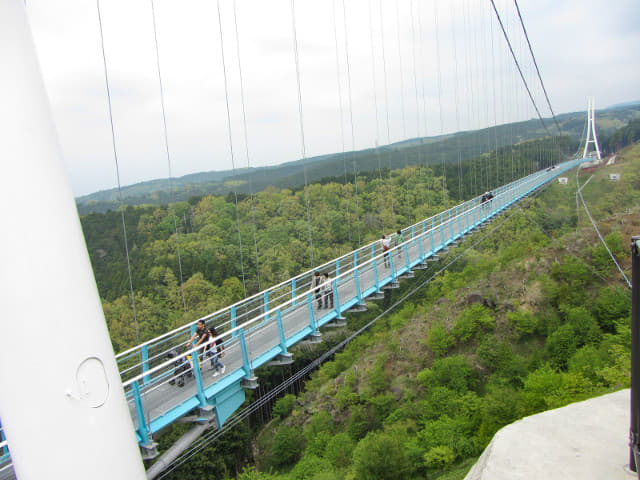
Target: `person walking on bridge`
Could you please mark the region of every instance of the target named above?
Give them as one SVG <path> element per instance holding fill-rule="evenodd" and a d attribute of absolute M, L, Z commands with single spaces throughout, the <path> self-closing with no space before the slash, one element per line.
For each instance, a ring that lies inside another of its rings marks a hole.
<path fill-rule="evenodd" d="M 224 346 L 222 338 L 216 338 L 219 334 L 214 326 L 211 331 L 211 339 L 215 338 L 215 344 L 210 347 L 209 353 L 211 360 L 211 365 L 214 370 L 213 377 L 215 377 L 220 374 L 224 374 L 226 368 L 219 359 L 224 356 L 223 349 L 224 351 Z"/>
<path fill-rule="evenodd" d="M 387 268 L 391 267 L 390 266 L 389 254 L 388 251 L 390 250 L 391 244 L 391 238 L 384 235 L 382 235 L 381 242 L 382 249 L 384 253 L 384 266 Z"/>
<path fill-rule="evenodd" d="M 187 343 L 185 348 L 189 349 L 203 345 L 203 347 L 197 349 L 198 357 L 205 354 L 210 348 L 210 344 L 206 343 L 211 339 L 211 332 L 206 326 L 204 320 L 198 320 L 196 330 Z M 213 360 L 211 365 L 213 369 Z"/>
<path fill-rule="evenodd" d="M 329 309 L 334 309 L 334 296 L 333 291 L 332 284 L 329 278 L 329 275 L 326 271 L 323 275 L 324 284 L 323 282 L 323 290 L 324 308 Z"/>

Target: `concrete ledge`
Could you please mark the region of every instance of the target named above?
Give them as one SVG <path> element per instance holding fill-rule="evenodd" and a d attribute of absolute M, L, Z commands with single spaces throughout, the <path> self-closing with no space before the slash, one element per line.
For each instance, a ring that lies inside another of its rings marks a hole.
<path fill-rule="evenodd" d="M 593 480 L 631 480 L 639 477 L 628 469 L 629 455 L 630 389 L 617 392 L 524 418 L 498 431 L 479 459 L 466 476 L 464 480 L 511 480 L 526 479 L 563 480 L 570 479 Z"/>

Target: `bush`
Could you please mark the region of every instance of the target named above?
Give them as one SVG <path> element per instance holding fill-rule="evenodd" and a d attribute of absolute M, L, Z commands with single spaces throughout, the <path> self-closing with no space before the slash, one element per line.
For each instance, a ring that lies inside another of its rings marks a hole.
<path fill-rule="evenodd" d="M 559 328 L 551 335 L 547 339 L 545 347 L 550 362 L 554 369 L 559 370 L 566 370 L 568 366 L 568 361 L 575 352 L 577 348 L 574 329 L 570 324 L 565 324 Z"/>
<path fill-rule="evenodd" d="M 568 310 L 567 315 L 567 323 L 573 327 L 577 348 L 587 344 L 591 344 L 595 345 L 599 343 L 602 337 L 602 333 L 596 321 L 590 313 L 583 307 L 576 307 Z"/>
<path fill-rule="evenodd" d="M 273 464 L 277 466 L 281 466 L 293 464 L 300 458 L 305 447 L 304 437 L 302 433 L 298 428 L 283 426 L 277 431 L 274 439 L 273 454 Z"/>
<path fill-rule="evenodd" d="M 332 472 L 333 469 L 329 461 L 314 455 L 305 455 L 295 466 L 291 471 L 289 477 L 292 480 L 310 480 L 314 479 L 316 474 L 322 472 Z"/>
<path fill-rule="evenodd" d="M 450 348 L 454 345 L 455 341 L 454 337 L 448 333 L 445 327 L 441 324 L 435 324 L 430 330 L 425 342 L 427 346 L 434 354 L 438 358 L 444 356 Z"/>
<path fill-rule="evenodd" d="M 451 465 L 455 460 L 456 456 L 454 451 L 449 446 L 439 446 L 430 449 L 424 456 L 424 460 L 427 467 L 431 469 L 441 470 Z"/>
<path fill-rule="evenodd" d="M 477 354 L 482 366 L 490 372 L 500 371 L 507 368 L 511 363 L 514 356 L 509 344 L 502 342 L 497 342 L 496 337 L 488 337 L 477 347 Z"/>
<path fill-rule="evenodd" d="M 296 398 L 293 394 L 286 394 L 285 396 L 277 400 L 273 408 L 273 414 L 281 419 L 282 419 L 289 415 L 295 406 Z"/>
<path fill-rule="evenodd" d="M 593 307 L 593 312 L 602 330 L 608 333 L 613 333 L 615 330 L 615 321 L 627 317 L 631 314 L 631 298 L 628 290 L 618 287 L 607 287 L 599 291 L 598 297 Z"/>
<path fill-rule="evenodd" d="M 404 446 L 399 437 L 383 433 L 369 433 L 366 437 L 359 442 L 354 451 L 353 456 L 353 466 L 356 480 L 404 480 L 409 470 L 409 465 Z"/>
<path fill-rule="evenodd" d="M 354 441 L 345 433 L 341 432 L 331 437 L 326 445 L 324 456 L 334 467 L 341 468 L 347 468 L 351 463 L 352 453 L 355 447 Z"/>
<path fill-rule="evenodd" d="M 476 304 L 469 307 L 462 311 L 455 324 L 452 330 L 452 334 L 461 342 L 467 342 L 480 330 L 489 331 L 495 329 L 495 319 L 492 315 L 489 309 L 481 305 Z"/>
<path fill-rule="evenodd" d="M 522 338 L 534 334 L 538 326 L 538 321 L 534 315 L 529 312 L 523 311 L 517 311 L 515 312 L 508 312 L 506 317 L 510 325 L 516 332 L 519 338 Z"/>
<path fill-rule="evenodd" d="M 476 387 L 477 377 L 476 373 L 472 368 L 468 359 L 462 356 L 457 355 L 441 359 L 435 360 L 431 369 L 426 369 L 418 374 L 418 380 L 424 383 L 427 387 L 432 388 L 436 386 L 444 386 L 457 393 L 462 393 L 471 388 Z"/>

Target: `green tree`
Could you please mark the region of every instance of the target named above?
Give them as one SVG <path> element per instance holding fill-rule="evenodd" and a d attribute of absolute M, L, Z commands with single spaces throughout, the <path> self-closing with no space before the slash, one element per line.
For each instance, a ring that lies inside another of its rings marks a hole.
<path fill-rule="evenodd" d="M 381 432 L 372 432 L 359 442 L 354 451 L 353 456 L 353 466 L 356 480 L 398 480 L 405 479 L 407 473 L 410 469 L 403 442 L 396 436 Z"/>

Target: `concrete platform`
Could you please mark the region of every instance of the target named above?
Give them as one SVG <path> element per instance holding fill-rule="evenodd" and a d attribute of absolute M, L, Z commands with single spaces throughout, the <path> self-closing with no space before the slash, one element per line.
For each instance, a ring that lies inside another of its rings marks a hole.
<path fill-rule="evenodd" d="M 593 480 L 631 480 L 639 477 L 628 469 L 629 455 L 630 389 L 617 392 L 524 418 L 498 431 L 475 465 L 466 476 L 464 480 L 513 480 L 524 479 L 565 480 L 570 479 Z"/>

